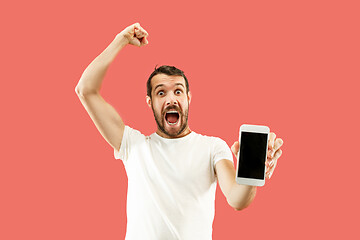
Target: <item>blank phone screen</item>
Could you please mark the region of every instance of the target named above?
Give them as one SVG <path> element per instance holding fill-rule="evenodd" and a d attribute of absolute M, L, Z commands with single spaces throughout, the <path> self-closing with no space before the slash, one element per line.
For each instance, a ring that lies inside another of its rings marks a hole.
<path fill-rule="evenodd" d="M 239 158 L 238 177 L 245 178 L 250 178 L 262 180 L 264 179 L 265 163 L 267 151 L 267 135 L 269 134 L 263 133 L 241 132 L 241 138 Z"/>

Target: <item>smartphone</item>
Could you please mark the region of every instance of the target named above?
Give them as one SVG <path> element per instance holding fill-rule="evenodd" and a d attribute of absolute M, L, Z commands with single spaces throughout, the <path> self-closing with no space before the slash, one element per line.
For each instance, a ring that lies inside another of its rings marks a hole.
<path fill-rule="evenodd" d="M 240 128 L 239 135 L 239 139 L 240 147 L 239 152 L 237 158 L 238 159 L 236 175 L 236 182 L 240 184 L 250 185 L 255 186 L 263 186 L 265 183 L 265 177 L 266 169 L 265 162 L 267 158 L 268 137 L 270 130 L 268 126 L 255 125 L 243 124 Z"/>

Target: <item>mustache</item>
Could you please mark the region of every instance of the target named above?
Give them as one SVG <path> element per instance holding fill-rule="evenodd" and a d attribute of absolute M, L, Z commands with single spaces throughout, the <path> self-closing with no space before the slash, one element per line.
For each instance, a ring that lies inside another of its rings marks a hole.
<path fill-rule="evenodd" d="M 170 106 L 164 109 L 162 113 L 163 115 L 168 111 L 174 110 L 182 114 L 182 111 L 179 106 L 173 105 L 171 106 Z"/>

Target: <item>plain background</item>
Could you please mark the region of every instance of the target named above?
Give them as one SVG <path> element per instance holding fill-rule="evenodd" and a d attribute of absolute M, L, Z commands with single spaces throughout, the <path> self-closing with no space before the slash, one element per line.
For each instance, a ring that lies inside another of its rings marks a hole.
<path fill-rule="evenodd" d="M 76 95 L 74 89 L 84 70 L 93 59 L 103 51 L 119 32 L 137 21 L 149 32 L 149 45 L 141 48 L 127 46 L 117 57 L 109 69 L 100 94 L 121 114 L 125 123 L 149 135 L 157 129 L 152 113 L 145 103 L 145 82 L 156 65 L 173 65 L 183 70 L 188 78 L 193 96 L 189 114 L 189 123 L 192 130 L 203 134 L 221 137 L 231 146 L 237 138 L 240 125 L 244 123 L 266 125 L 284 140 L 283 152 L 273 176 L 264 187 L 258 188 L 256 199 L 248 209 L 238 212 L 229 207 L 219 187 L 217 191 L 213 239 L 359 239 L 358 227 L 359 203 L 358 184 L 359 160 L 359 62 L 359 28 L 360 22 L 358 1 L 288 1 L 284 0 L 264 1 L 110 1 L 34 1 L 3 2 L 1 9 L 1 92 L 0 239 L 55 239 L 123 239 L 125 235 L 127 178 L 122 162 L 114 159 L 113 150 L 101 136 Z"/>

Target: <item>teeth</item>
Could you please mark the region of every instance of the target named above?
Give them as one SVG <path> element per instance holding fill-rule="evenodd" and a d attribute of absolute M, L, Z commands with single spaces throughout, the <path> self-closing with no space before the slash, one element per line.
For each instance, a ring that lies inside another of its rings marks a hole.
<path fill-rule="evenodd" d="M 169 113 L 177 113 L 179 116 L 180 119 L 180 113 L 179 115 L 178 111 L 174 110 L 169 110 L 171 111 L 166 112 L 166 114 Z M 174 123 L 169 123 L 171 122 L 165 121 L 170 125 L 175 125 L 179 122 L 179 118 L 178 121 Z"/>

